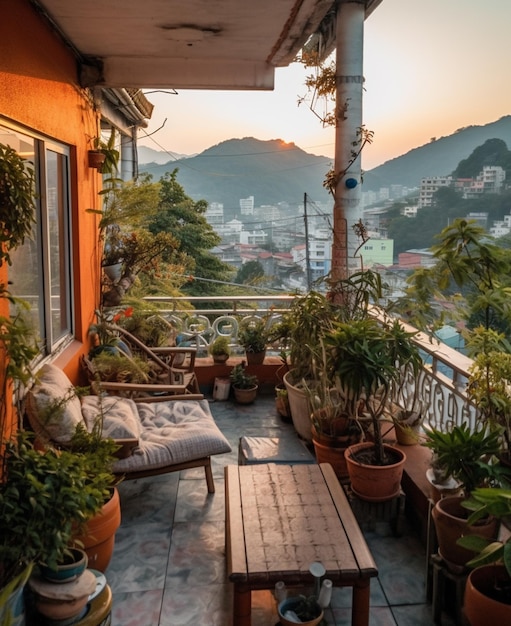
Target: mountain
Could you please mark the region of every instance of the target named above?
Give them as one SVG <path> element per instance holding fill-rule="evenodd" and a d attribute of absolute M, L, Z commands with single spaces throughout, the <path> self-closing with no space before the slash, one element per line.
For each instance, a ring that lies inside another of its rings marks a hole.
<path fill-rule="evenodd" d="M 153 163 L 160 164 L 164 164 L 172 160 L 188 158 L 189 155 L 181 154 L 169 151 L 170 152 L 159 151 L 143 146 L 138 146 L 138 154 L 139 162 L 143 164 L 148 164 Z"/>
<path fill-rule="evenodd" d="M 401 156 L 388 161 L 377 167 L 368 171 L 364 175 L 363 191 L 376 191 L 382 187 L 387 187 L 392 184 L 399 184 L 409 187 L 419 187 L 421 178 L 433 176 L 442 176 L 451 174 L 457 167 L 460 161 L 467 158 L 475 149 L 489 139 L 497 138 L 503 140 L 511 148 L 511 116 L 505 116 L 494 122 L 480 126 L 470 126 L 459 129 L 451 135 L 434 140 L 429 143 L 414 149 Z"/>
<path fill-rule="evenodd" d="M 326 172 L 331 168 L 332 159 L 307 153 L 293 143 L 286 143 L 279 139 L 264 141 L 252 138 L 226 140 L 193 157 L 169 161 L 161 166 L 156 163 L 144 163 L 140 154 L 140 171 L 152 173 L 154 180 L 158 180 L 166 173 L 178 168 L 177 180 L 184 188 L 186 193 L 195 200 L 203 199 L 224 204 L 224 209 L 239 210 L 239 199 L 254 196 L 255 206 L 276 204 L 283 201 L 302 204 L 305 192 L 315 202 L 329 202 L 329 195 L 322 185 Z"/>

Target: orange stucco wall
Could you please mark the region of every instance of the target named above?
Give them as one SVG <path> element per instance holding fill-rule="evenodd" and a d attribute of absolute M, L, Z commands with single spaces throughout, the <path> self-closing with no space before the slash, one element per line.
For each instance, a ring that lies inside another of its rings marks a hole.
<path fill-rule="evenodd" d="M 70 50 L 25 0 L 0 0 L 0 122 L 14 122 L 69 146 L 71 150 L 72 194 L 72 210 L 74 266 L 75 342 L 59 357 L 58 362 L 74 380 L 78 380 L 80 354 L 88 350 L 87 329 L 92 320 L 99 292 L 99 266 L 97 246 L 97 217 L 86 212 L 86 208 L 99 208 L 100 174 L 87 166 L 87 150 L 91 148 L 91 138 L 98 134 L 98 115 L 93 105 L 92 93 L 79 87 L 77 76 L 77 62 Z"/>

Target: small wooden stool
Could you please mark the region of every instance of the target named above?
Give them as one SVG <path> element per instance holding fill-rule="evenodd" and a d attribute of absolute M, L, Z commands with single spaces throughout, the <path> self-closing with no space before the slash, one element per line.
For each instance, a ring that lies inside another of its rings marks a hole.
<path fill-rule="evenodd" d="M 432 580 L 432 598 L 433 618 L 435 624 L 441 624 L 442 611 L 446 608 L 446 591 L 448 586 L 452 587 L 455 593 L 451 596 L 454 602 L 454 618 L 457 626 L 463 626 L 466 622 L 463 617 L 462 610 L 464 596 L 464 592 L 468 573 L 465 569 L 456 572 L 449 568 L 445 562 L 439 554 L 435 554 L 430 557 Z"/>

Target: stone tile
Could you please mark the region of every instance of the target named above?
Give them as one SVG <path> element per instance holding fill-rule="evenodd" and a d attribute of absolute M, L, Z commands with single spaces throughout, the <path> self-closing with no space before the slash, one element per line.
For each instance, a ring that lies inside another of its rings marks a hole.
<path fill-rule="evenodd" d="M 160 622 L 160 615 L 163 597 L 163 589 L 157 590 L 149 590 L 141 592 L 123 593 L 114 593 L 111 618 L 111 626 L 157 626 Z"/>

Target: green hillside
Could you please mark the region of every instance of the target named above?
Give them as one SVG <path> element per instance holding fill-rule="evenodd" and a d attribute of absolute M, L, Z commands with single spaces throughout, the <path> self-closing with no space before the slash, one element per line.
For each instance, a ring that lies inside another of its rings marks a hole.
<path fill-rule="evenodd" d="M 322 185 L 326 172 L 332 167 L 330 158 L 308 154 L 292 143 L 287 144 L 279 140 L 262 141 L 252 138 L 227 140 L 208 149 L 194 157 L 169 162 L 162 166 L 154 163 L 140 165 L 140 172 L 150 172 L 156 181 L 166 172 L 179 168 L 177 179 L 191 198 L 223 203 L 226 210 L 239 211 L 239 198 L 254 196 L 256 206 L 285 202 L 302 204 L 305 192 L 316 202 L 326 202 L 330 198 Z"/>
<path fill-rule="evenodd" d="M 363 191 L 376 191 L 381 187 L 386 187 L 392 184 L 400 184 L 410 187 L 418 187 L 422 177 L 449 175 L 456 169 L 460 161 L 467 158 L 475 149 L 489 139 L 497 138 L 502 140 L 511 148 L 511 116 L 505 116 L 495 122 L 480 126 L 471 126 L 460 129 L 450 136 L 443 137 L 414 149 L 399 157 L 393 159 L 365 173 L 364 178 Z"/>

